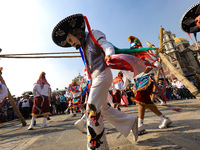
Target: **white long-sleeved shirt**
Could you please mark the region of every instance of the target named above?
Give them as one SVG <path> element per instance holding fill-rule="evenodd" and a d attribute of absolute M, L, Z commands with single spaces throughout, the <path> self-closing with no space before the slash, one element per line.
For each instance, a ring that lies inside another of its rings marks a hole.
<path fill-rule="evenodd" d="M 3 98 L 8 96 L 8 92 L 7 88 L 3 83 L 2 85 L 2 90 L 0 90 L 0 100 L 4 99 Z"/>
<path fill-rule="evenodd" d="M 123 81 L 119 81 L 121 82 L 117 82 L 115 85 L 114 83 L 114 87 L 117 91 L 118 90 L 120 91 L 125 89 L 123 87 L 124 85 Z"/>
<path fill-rule="evenodd" d="M 28 97 L 27 99 L 25 98 L 22 100 L 26 102 L 22 102 L 22 107 L 21 105 L 22 108 L 26 107 L 30 107 L 29 101 Z"/>
<path fill-rule="evenodd" d="M 38 84 L 35 84 L 33 88 L 33 96 L 36 97 L 43 95 L 46 96 L 50 96 L 51 90 L 49 85 L 48 84 L 44 84 L 43 88 L 40 88 L 42 87 Z"/>

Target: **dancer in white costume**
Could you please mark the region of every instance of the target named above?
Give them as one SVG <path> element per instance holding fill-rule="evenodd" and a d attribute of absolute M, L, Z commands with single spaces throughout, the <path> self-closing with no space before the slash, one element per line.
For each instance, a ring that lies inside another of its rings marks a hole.
<path fill-rule="evenodd" d="M 105 35 L 101 32 L 97 30 L 93 30 L 91 34 L 90 30 L 89 33 L 85 32 L 85 22 L 88 23 L 86 17 L 81 14 L 77 14 L 68 17 L 62 20 L 54 29 L 52 35 L 53 40 L 58 46 L 65 47 L 70 47 L 72 46 L 78 49 L 82 46 L 87 68 L 92 80 L 92 84 L 90 92 L 88 99 L 86 117 L 87 115 L 87 129 L 88 141 L 87 145 L 88 149 L 102 149 L 107 150 L 109 148 L 104 130 L 105 130 L 101 115 L 103 115 L 107 121 L 108 121 L 120 132 L 126 137 L 127 137 L 131 130 L 133 130 L 134 140 L 137 141 L 138 135 L 137 121 L 137 117 L 133 115 L 127 114 L 107 105 L 107 95 L 113 79 L 112 74 L 110 68 L 106 67 L 105 59 L 110 59 L 110 55 L 114 54 L 114 48 L 107 41 Z M 98 46 L 99 44 L 102 48 L 102 49 Z"/>

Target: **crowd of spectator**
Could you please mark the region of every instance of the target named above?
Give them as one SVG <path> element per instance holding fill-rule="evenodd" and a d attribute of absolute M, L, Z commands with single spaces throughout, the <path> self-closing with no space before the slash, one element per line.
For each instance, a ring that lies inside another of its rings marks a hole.
<path fill-rule="evenodd" d="M 68 106 L 68 99 L 64 96 L 65 92 L 61 92 L 57 93 L 51 93 L 50 102 L 50 111 L 51 115 L 62 114 L 64 114 L 66 109 Z M 17 97 L 13 96 L 14 101 L 22 115 L 25 119 L 31 119 L 32 107 L 34 103 L 33 96 L 28 93 L 26 93 L 19 97 Z M 15 113 L 11 104 L 8 98 L 4 98 L 4 99 L 0 101 L 0 123 L 10 121 L 18 118 L 16 113 Z"/>
<path fill-rule="evenodd" d="M 173 100 L 178 100 L 191 99 L 195 98 L 195 96 L 191 94 L 189 90 L 176 78 L 171 79 L 166 79 L 166 96 L 168 101 Z M 127 96 L 129 101 L 129 105 L 135 104 L 131 99 L 132 96 L 134 99 L 134 85 L 130 85 L 132 86 L 127 86 L 126 91 Z M 200 89 L 200 81 L 196 79 L 189 79 L 193 84 L 194 85 L 199 89 Z M 164 79 L 161 78 L 158 82 L 158 86 L 160 89 L 164 89 L 163 84 L 164 83 Z M 158 97 L 155 97 L 154 102 L 159 102 Z"/>
<path fill-rule="evenodd" d="M 173 100 L 191 99 L 196 98 L 190 92 L 177 78 L 173 78 L 172 80 L 168 79 L 167 78 L 166 87 L 166 93 L 167 99 L 168 101 Z M 50 102 L 50 109 L 51 115 L 64 114 L 69 104 L 68 105 L 68 100 L 65 96 L 65 92 L 60 92 L 58 93 L 51 93 Z M 31 117 L 32 107 L 34 102 L 33 100 L 33 96 L 28 93 L 26 93 L 20 97 L 17 97 L 13 96 L 13 98 L 16 104 L 22 115 L 25 119 L 30 119 Z M 8 98 L 4 98 L 3 100 L 0 100 L 0 123 L 17 119 L 17 115 L 14 111 L 12 106 Z M 128 99 L 129 105 L 133 105 L 135 104 L 131 99 L 132 96 L 134 99 L 134 85 L 131 86 L 127 86 L 126 90 L 126 94 Z M 200 81 L 196 79 L 191 79 L 190 81 L 199 89 L 200 89 Z M 159 80 L 158 82 L 158 86 L 162 88 L 163 88 L 163 80 Z M 155 97 L 154 102 L 156 102 L 159 100 Z"/>

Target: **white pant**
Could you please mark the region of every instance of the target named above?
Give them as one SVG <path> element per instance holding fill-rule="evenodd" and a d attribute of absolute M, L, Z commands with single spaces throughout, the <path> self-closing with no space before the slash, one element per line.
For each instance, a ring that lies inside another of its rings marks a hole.
<path fill-rule="evenodd" d="M 104 126 L 101 116 L 102 114 L 106 119 L 106 120 L 110 122 L 114 127 L 126 137 L 129 134 L 132 127 L 134 123 L 136 117 L 132 115 L 128 115 L 123 112 L 122 112 L 107 105 L 107 99 L 108 91 L 111 85 L 113 78 L 112 79 L 112 74 L 110 68 L 107 68 L 102 72 L 94 79 L 93 80 L 90 92 L 88 99 L 87 111 L 87 132 L 88 136 L 92 138 L 92 134 L 95 135 L 101 136 L 100 141 L 96 141 L 94 142 L 89 138 L 88 139 L 88 149 L 90 149 L 89 147 L 93 146 L 95 145 L 92 144 L 97 143 L 95 146 L 96 146 L 101 145 L 97 148 L 104 149 L 109 149 L 107 143 L 107 141 L 105 135 L 105 131 L 103 134 Z M 91 103 L 94 107 L 95 105 L 96 113 L 92 113 L 95 112 L 91 109 L 89 109 L 88 105 L 91 105 Z M 103 141 L 103 144 L 100 142 Z"/>

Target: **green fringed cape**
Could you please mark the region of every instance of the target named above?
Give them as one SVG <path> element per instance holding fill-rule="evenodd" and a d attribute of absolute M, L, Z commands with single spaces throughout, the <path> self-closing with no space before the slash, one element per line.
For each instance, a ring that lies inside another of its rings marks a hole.
<path fill-rule="evenodd" d="M 122 49 L 118 48 L 111 43 L 110 44 L 114 47 L 115 51 L 115 54 L 134 54 L 135 53 L 144 52 L 148 50 L 155 50 L 155 48 L 148 47 L 146 48 L 132 48 L 134 49 L 124 48 Z"/>

